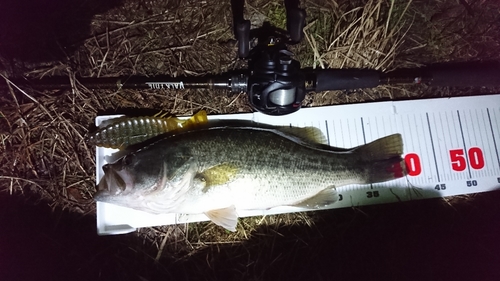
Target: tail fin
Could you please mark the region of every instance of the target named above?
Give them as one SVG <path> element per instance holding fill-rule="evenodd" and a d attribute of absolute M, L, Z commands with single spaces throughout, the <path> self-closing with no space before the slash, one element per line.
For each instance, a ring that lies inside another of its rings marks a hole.
<path fill-rule="evenodd" d="M 386 181 L 394 179 L 400 178 L 406 175 L 406 170 L 405 163 L 401 156 L 403 152 L 403 144 L 401 134 L 394 134 L 376 140 L 372 142 L 354 149 L 354 151 L 363 161 L 367 163 L 367 177 L 366 179 L 367 183 L 373 183 Z"/>
<path fill-rule="evenodd" d="M 368 166 L 366 181 L 366 183 L 374 183 L 387 181 L 403 177 L 406 175 L 406 171 L 405 164 L 404 160 L 400 157 L 396 157 L 391 159 L 375 162 Z"/>

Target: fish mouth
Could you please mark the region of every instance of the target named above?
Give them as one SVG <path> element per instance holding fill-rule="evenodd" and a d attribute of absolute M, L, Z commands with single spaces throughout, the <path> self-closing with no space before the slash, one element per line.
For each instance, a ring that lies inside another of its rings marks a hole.
<path fill-rule="evenodd" d="M 106 198 L 120 195 L 127 190 L 127 186 L 131 184 L 130 177 L 127 172 L 122 170 L 118 171 L 108 164 L 103 166 L 104 175 L 100 181 L 97 187 L 97 192 L 94 196 L 95 201 L 109 201 Z"/>

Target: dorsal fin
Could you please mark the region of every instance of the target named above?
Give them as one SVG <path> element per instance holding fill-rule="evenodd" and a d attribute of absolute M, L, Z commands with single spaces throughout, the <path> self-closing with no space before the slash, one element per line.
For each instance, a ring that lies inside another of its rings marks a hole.
<path fill-rule="evenodd" d="M 281 126 L 277 126 L 276 129 L 287 134 L 294 136 L 307 143 L 316 144 L 327 144 L 327 140 L 326 138 L 320 129 L 315 127 L 301 127 Z"/>

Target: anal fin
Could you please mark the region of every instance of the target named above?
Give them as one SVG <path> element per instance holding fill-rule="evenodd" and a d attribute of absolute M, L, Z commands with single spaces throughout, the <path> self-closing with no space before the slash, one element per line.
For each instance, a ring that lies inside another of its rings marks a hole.
<path fill-rule="evenodd" d="M 238 216 L 236 212 L 236 209 L 234 205 L 231 206 L 226 208 L 221 209 L 211 210 L 207 212 L 205 212 L 205 214 L 211 221 L 220 226 L 221 226 L 230 231 L 235 232 L 238 220 Z"/>
<path fill-rule="evenodd" d="M 311 209 L 317 209 L 328 206 L 329 205 L 337 201 L 339 197 L 337 192 L 335 188 L 335 186 L 329 186 L 329 187 L 323 190 L 322 190 L 313 196 L 293 205 L 293 206 Z"/>

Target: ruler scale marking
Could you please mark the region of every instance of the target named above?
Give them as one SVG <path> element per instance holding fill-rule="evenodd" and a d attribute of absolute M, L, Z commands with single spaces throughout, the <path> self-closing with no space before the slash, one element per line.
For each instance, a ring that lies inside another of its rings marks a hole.
<path fill-rule="evenodd" d="M 454 136 L 451 130 L 451 126 L 446 126 L 444 127 L 448 127 L 443 130 L 443 134 L 445 137 L 444 143 L 441 145 L 444 154 L 442 160 L 443 158 L 442 164 L 443 170 L 446 174 L 447 176 L 447 180 L 451 181 L 456 179 L 456 174 L 455 174 L 451 171 L 450 166 L 447 162 L 449 156 L 448 152 L 451 147 L 454 147 L 453 143 L 455 140 Z M 450 112 L 448 111 L 444 111 L 446 112 L 443 112 L 444 117 L 443 126 L 450 123 L 449 118 Z"/>
<path fill-rule="evenodd" d="M 434 164 L 432 158 L 432 152 L 427 144 L 429 139 L 428 138 L 428 134 L 426 134 L 426 129 L 427 125 L 425 119 L 424 121 L 425 116 L 418 115 L 420 124 L 418 125 L 419 131 L 418 130 L 419 147 L 418 151 L 421 151 L 423 157 L 427 158 L 426 168 L 427 166 L 425 177 L 421 179 L 421 183 L 425 185 L 429 180 L 433 180 L 435 178 L 434 173 L 435 169 L 433 166 Z"/>
<path fill-rule="evenodd" d="M 339 132 L 340 132 L 337 137 L 337 142 L 340 146 L 345 147 L 347 147 L 344 142 L 344 137 L 343 139 L 344 131 L 342 129 L 342 118 L 339 118 L 336 123 L 336 126 Z"/>
<path fill-rule="evenodd" d="M 460 112 L 461 111 L 457 110 L 457 115 L 459 123 L 460 131 L 462 138 L 463 144 L 463 148 L 465 152 L 464 155 L 464 157 L 466 161 L 466 168 L 468 171 L 469 179 L 473 178 L 472 177 L 470 167 L 470 163 L 467 151 L 468 151 L 465 141 L 462 124 Z"/>
<path fill-rule="evenodd" d="M 448 127 L 448 136 L 450 137 L 450 141 L 452 148 L 453 146 L 453 140 L 451 132 L 451 125 L 446 126 Z M 447 125 L 448 124 L 450 124 L 450 122 L 448 118 L 448 112 L 445 112 L 445 117 Z"/>
<path fill-rule="evenodd" d="M 490 144 L 487 138 L 483 136 L 483 132 L 485 132 L 486 131 L 485 122 L 481 122 L 479 121 L 478 110 L 474 108 L 474 111 L 470 110 L 471 114 L 474 121 L 473 127 L 476 127 L 474 130 L 474 138 L 476 145 L 476 146 L 480 147 L 481 151 L 486 150 L 484 149 L 491 150 L 489 149 Z M 480 176 L 478 177 L 486 177 L 490 174 L 487 168 L 485 169 L 483 168 L 478 171 L 475 172 Z M 487 163 L 491 162 L 489 161 L 491 156 L 490 155 L 486 155 L 484 161 L 485 159 L 485 166 L 488 167 Z M 477 123 L 477 127 L 476 126 Z"/>
<path fill-rule="evenodd" d="M 342 146 L 347 147 L 347 146 L 344 139 L 344 134 L 340 134 L 341 136 L 342 142 Z M 338 120 L 340 121 L 340 131 L 343 132 L 344 130 L 343 131 L 342 119 Z"/>
<path fill-rule="evenodd" d="M 432 151 L 437 177 L 438 182 L 441 182 L 440 177 L 437 161 L 434 145 L 433 139 L 429 117 L 428 113 L 426 111 L 426 116 L 428 128 L 430 140 Z"/>
<path fill-rule="evenodd" d="M 371 123 L 372 125 L 372 119 L 371 117 L 367 117 L 367 120 L 365 120 L 365 127 L 366 139 L 366 143 L 369 143 L 373 138 L 372 128 Z"/>
<path fill-rule="evenodd" d="M 474 178 L 475 174 L 470 164 L 472 160 L 468 152 L 474 145 L 475 143 L 472 142 L 472 136 L 474 135 L 474 131 L 470 131 L 474 129 L 474 126 L 470 126 L 471 122 L 471 118 L 470 114 L 468 115 L 466 110 L 463 110 L 461 115 L 460 113 L 459 117 L 463 128 L 462 133 L 463 131 L 463 138 L 465 141 L 465 146 L 464 148 L 467 165 L 468 170 L 470 179 Z"/>
<path fill-rule="evenodd" d="M 452 149 L 457 149 L 463 146 L 458 143 L 460 143 L 459 141 L 460 133 L 457 127 L 453 126 L 453 128 L 450 132 L 450 143 L 445 147 L 446 159 L 445 166 L 446 164 L 446 170 L 453 180 L 457 180 L 461 179 L 462 174 L 458 172 L 453 169 L 453 167 L 451 157 L 451 153 Z M 445 114 L 450 117 L 450 122 L 454 122 L 452 123 L 454 124 L 459 121 L 456 118 L 455 114 L 453 111 L 449 111 Z"/>
<path fill-rule="evenodd" d="M 487 108 L 487 113 L 490 127 L 492 136 L 493 142 L 495 149 L 495 151 L 497 158 L 498 167 L 500 168 L 500 158 L 498 150 L 497 142 L 496 141 L 494 132 L 493 127 L 489 110 L 489 108 Z"/>
<path fill-rule="evenodd" d="M 392 129 L 392 119 L 394 119 L 389 117 L 387 116 L 386 115 L 387 119 L 387 123 L 384 117 L 384 121 L 383 119 L 384 123 L 384 124 L 388 124 L 389 128 L 390 135 L 391 134 L 393 134 L 394 133 Z"/>
<path fill-rule="evenodd" d="M 421 114 L 419 119 L 420 123 L 419 126 L 416 127 L 420 129 L 420 131 L 417 131 L 417 136 L 419 147 L 418 151 L 425 151 L 425 155 L 427 160 L 426 164 L 428 168 L 426 173 L 423 174 L 427 176 L 426 179 L 433 178 L 433 175 L 432 170 L 428 170 L 433 168 L 432 167 L 432 158 L 430 157 L 429 150 L 427 146 L 422 147 L 422 139 L 425 135 L 425 131 L 424 126 L 425 122 Z M 422 178 L 422 183 L 425 183 L 425 178 Z M 415 114 L 414 113 L 415 121 L 417 120 L 417 119 Z M 426 142 L 424 139 L 424 143 Z"/>
<path fill-rule="evenodd" d="M 478 132 L 477 134 L 476 130 L 481 127 L 481 123 L 474 124 L 473 116 L 472 111 L 473 110 L 469 109 L 469 116 L 470 122 L 466 123 L 467 128 L 466 132 L 472 130 L 472 134 L 467 134 L 469 138 L 469 146 L 472 147 L 476 147 L 480 146 L 481 150 L 482 149 L 486 146 L 484 146 L 484 142 L 479 142 L 477 139 Z M 484 175 L 484 169 L 479 169 L 481 170 L 471 170 L 471 174 L 475 177 L 474 178 L 478 177 L 483 177 Z M 471 142 L 473 138 L 474 142 Z M 470 123 L 470 129 L 469 127 L 468 123 L 469 125 Z"/>
<path fill-rule="evenodd" d="M 331 128 L 333 133 L 331 137 L 331 140 L 330 141 L 333 146 L 336 146 L 335 142 L 336 136 L 336 132 L 335 119 L 334 119 L 332 120 L 331 121 Z"/>
<path fill-rule="evenodd" d="M 328 125 L 328 120 L 325 120 L 326 129 L 327 137 L 327 142 L 329 146 L 330 144 L 330 137 Z"/>
<path fill-rule="evenodd" d="M 454 116 L 454 112 L 450 111 L 446 111 L 446 121 L 448 125 L 448 130 L 450 138 L 450 147 L 447 147 L 447 154 L 449 150 L 449 149 L 458 147 L 456 133 L 457 135 L 455 124 Z M 455 179 L 455 174 L 450 170 L 449 172 Z M 447 167 L 448 171 L 450 168 L 449 162 L 447 166 Z"/>
<path fill-rule="evenodd" d="M 339 137 L 339 140 L 343 147 L 349 147 L 349 144 L 347 143 L 347 139 L 346 137 L 347 133 L 344 128 L 344 118 L 340 118 L 342 119 L 339 119 L 339 123 L 338 126 L 340 131 L 342 132 Z"/>
<path fill-rule="evenodd" d="M 352 129 L 351 134 L 351 138 L 352 146 L 355 147 L 360 145 L 360 130 L 358 127 L 359 125 L 356 119 L 352 118 L 350 118 L 349 121 L 350 126 Z"/>
<path fill-rule="evenodd" d="M 366 144 L 366 136 L 364 126 L 364 121 L 362 116 L 361 119 L 362 132 L 363 136 L 363 143 Z"/>
<path fill-rule="evenodd" d="M 469 133 L 467 135 L 469 142 L 469 146 L 471 147 L 478 144 L 477 141 L 476 134 L 476 130 L 475 132 L 476 127 L 474 123 L 473 123 L 471 110 L 468 111 L 469 114 L 467 116 L 466 113 L 465 115 L 466 111 L 464 111 L 464 116 L 468 117 L 467 118 L 465 121 L 465 125 L 466 129 L 465 131 L 470 132 L 471 129 L 473 134 Z M 471 141 L 474 140 L 474 142 Z M 470 127 L 469 125 L 470 123 Z"/>
<path fill-rule="evenodd" d="M 364 124 L 366 125 L 365 127 L 367 135 L 367 143 L 371 142 L 375 137 L 374 138 L 373 129 L 372 123 L 374 123 L 373 118 L 375 117 L 369 117 L 368 120 L 369 121 Z"/>
<path fill-rule="evenodd" d="M 346 119 L 347 125 L 347 131 L 349 132 L 348 137 L 349 135 L 349 147 L 354 147 L 352 140 L 352 133 L 349 123 L 349 119 Z"/>
<path fill-rule="evenodd" d="M 487 118 L 487 115 L 485 109 L 480 109 L 480 111 L 476 109 L 475 111 L 476 115 L 476 122 L 481 125 L 481 129 L 479 133 L 482 134 L 480 138 L 483 146 L 485 149 L 487 144 L 487 151 L 494 151 L 493 147 L 492 149 L 493 142 L 490 138 L 487 132 L 490 128 L 488 126 L 488 122 L 484 122 Z M 488 153 L 487 155 L 486 153 L 487 160 L 485 164 L 485 167 L 489 167 L 493 165 L 494 161 L 494 157 L 493 153 Z M 489 168 L 482 170 L 484 176 L 494 176 L 494 175 L 493 171 Z M 481 114 L 481 118 L 483 122 L 482 123 L 480 119 Z"/>
<path fill-rule="evenodd" d="M 493 118 L 492 123 L 494 122 L 495 124 L 495 128 L 497 129 L 495 135 L 498 136 L 494 139 L 500 139 L 500 122 L 498 121 L 500 117 L 500 116 L 496 116 L 498 111 L 498 115 L 500 115 L 500 106 L 499 108 L 495 108 L 493 109 L 493 113 L 495 116 L 495 118 Z M 500 170 L 500 163 L 498 167 Z M 499 179 L 498 183 L 500 183 L 500 179 Z M 498 173 L 500 176 L 500 171 Z M 500 155 L 500 151 L 499 149 L 499 153 Z M 500 145 L 500 143 L 497 144 Z"/>
<path fill-rule="evenodd" d="M 446 157 L 443 155 L 443 151 L 446 151 L 445 148 L 443 150 L 443 145 L 440 144 L 442 143 L 446 143 L 446 137 L 443 133 L 443 124 L 441 116 L 441 112 L 438 112 L 439 119 L 439 123 L 436 117 L 435 112 L 432 112 L 432 116 L 434 128 L 435 135 L 434 135 L 433 142 L 434 144 L 437 140 L 437 147 L 439 147 L 439 149 L 437 149 L 437 153 L 436 157 L 440 157 L 438 158 L 442 160 Z M 449 180 L 447 173 L 445 172 L 444 161 L 439 161 L 439 162 L 436 161 L 437 168 L 437 172 L 439 176 L 438 178 L 438 182 L 440 182 L 444 177 L 444 181 Z M 436 148 L 432 149 L 436 152 Z M 445 141 L 441 141 L 442 138 Z"/>
<path fill-rule="evenodd" d="M 454 135 L 453 133 L 455 143 L 452 146 L 448 148 L 447 152 L 449 153 L 449 149 L 461 147 L 459 139 L 459 128 L 457 128 L 458 120 L 457 116 L 456 116 L 454 111 L 450 111 L 449 113 L 451 117 L 452 122 L 451 122 L 453 129 Z M 460 173 L 455 172 L 452 168 L 451 163 L 448 163 L 448 168 L 451 174 L 455 180 L 460 180 Z"/>
<path fill-rule="evenodd" d="M 395 116 L 392 118 L 388 117 L 388 121 L 391 132 L 391 134 L 397 133 L 396 122 L 397 116 Z"/>
<path fill-rule="evenodd" d="M 484 133 L 487 137 L 489 146 L 488 145 L 488 150 L 492 152 L 488 154 L 490 156 L 489 175 L 491 176 L 495 176 L 496 174 L 493 168 L 498 162 L 497 149 L 493 130 L 489 114 L 489 108 L 484 108 L 481 112 L 483 120 L 487 120 L 489 122 L 485 122 L 485 127 L 487 127 L 487 132 Z"/>
<path fill-rule="evenodd" d="M 357 133 L 355 135 L 355 143 L 356 145 L 354 146 L 358 146 L 360 142 L 359 141 L 359 134 Z M 358 132 L 357 123 L 355 119 L 354 120 L 353 124 L 354 126 L 354 130 L 353 132 Z M 351 120 L 352 122 L 352 119 Z"/>
<path fill-rule="evenodd" d="M 485 120 L 483 115 L 483 122 L 480 122 L 477 109 L 474 109 L 475 117 L 476 117 L 475 121 L 479 126 L 475 129 L 478 130 L 476 138 L 480 148 L 482 152 L 485 151 L 492 151 L 491 148 L 491 143 L 489 139 L 486 134 L 487 128 L 487 124 Z M 483 177 L 487 177 L 491 175 L 488 168 L 489 167 L 491 166 L 491 160 L 492 155 L 488 155 L 484 156 L 485 166 L 481 169 L 479 174 Z M 481 112 L 482 114 L 482 110 L 481 108 Z"/>

